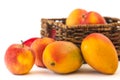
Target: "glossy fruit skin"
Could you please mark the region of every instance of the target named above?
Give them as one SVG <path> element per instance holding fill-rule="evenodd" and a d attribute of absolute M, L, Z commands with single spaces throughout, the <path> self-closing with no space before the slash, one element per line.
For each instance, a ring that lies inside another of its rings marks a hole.
<path fill-rule="evenodd" d="M 31 48 L 35 55 L 35 64 L 36 66 L 45 68 L 45 66 L 42 59 L 43 52 L 47 45 L 55 41 L 54 39 L 46 37 L 42 38 L 39 38 L 34 41 L 31 46 Z"/>
<path fill-rule="evenodd" d="M 28 46 L 20 44 L 13 44 L 11 45 L 10 45 L 6 51 L 4 59 L 5 63 L 6 66 L 11 73 L 18 75 L 26 74 L 29 73 L 29 72 L 33 66 L 34 64 L 35 58 L 34 54 Z"/>
<path fill-rule="evenodd" d="M 108 38 L 104 35 L 100 33 L 92 33 L 88 35 L 88 36 L 84 38 L 81 44 L 81 50 L 84 58 L 87 63 L 96 70 L 102 73 L 107 74 L 114 74 L 116 71 L 118 67 L 118 59 L 117 52 L 113 44 L 109 38 Z"/>
<path fill-rule="evenodd" d="M 46 67 L 50 70 L 56 73 L 63 74 L 65 74 L 73 72 L 78 70 L 83 63 L 83 60 L 81 55 L 80 50 L 76 45 L 70 42 L 64 41 L 56 41 L 52 43 L 47 46 L 44 51 L 43 56 L 43 61 Z"/>
<path fill-rule="evenodd" d="M 84 18 L 85 18 L 83 22 L 83 24 L 106 24 L 107 23 L 103 16 L 101 16 L 98 12 L 92 11 L 91 11 L 87 13 Z"/>
<path fill-rule="evenodd" d="M 28 39 L 23 42 L 23 44 L 29 47 L 30 47 L 34 40 L 38 39 L 38 37 L 33 37 L 29 39 Z"/>
<path fill-rule="evenodd" d="M 79 9 L 74 9 L 69 15 L 66 20 L 66 25 L 69 27 L 73 27 L 77 25 L 88 24 L 106 24 L 107 23 L 103 16 L 97 12 L 93 11 L 89 11 L 88 13 L 85 9 L 81 9 L 77 8 Z"/>
<path fill-rule="evenodd" d="M 70 26 L 73 27 L 71 26 L 82 24 L 84 20 L 84 17 L 87 12 L 86 10 L 82 9 L 76 9 L 72 11 L 69 15 L 66 20 L 66 26 L 67 24 L 70 28 Z"/>

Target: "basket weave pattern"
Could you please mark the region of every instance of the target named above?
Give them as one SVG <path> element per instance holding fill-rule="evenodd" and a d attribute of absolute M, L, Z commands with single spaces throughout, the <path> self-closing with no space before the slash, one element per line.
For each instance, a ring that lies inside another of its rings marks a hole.
<path fill-rule="evenodd" d="M 101 33 L 105 35 L 112 41 L 115 46 L 115 47 L 117 50 L 118 56 L 120 61 L 120 19 L 116 18 L 108 17 L 104 17 L 107 23 L 108 24 L 92 24 L 76 25 L 71 27 L 66 25 L 65 24 L 66 19 L 65 18 L 55 19 L 41 19 L 41 30 L 40 32 L 42 33 L 40 33 L 42 37 L 50 37 L 51 33 L 51 30 L 55 30 L 56 32 L 55 37 L 52 37 L 56 40 L 61 40 L 70 41 L 80 46 L 81 42 L 88 34 L 96 32 Z"/>

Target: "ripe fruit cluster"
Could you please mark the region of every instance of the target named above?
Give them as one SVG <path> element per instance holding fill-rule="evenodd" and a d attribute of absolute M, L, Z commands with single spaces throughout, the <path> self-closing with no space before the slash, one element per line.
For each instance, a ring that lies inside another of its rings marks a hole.
<path fill-rule="evenodd" d="M 39 67 L 46 68 L 54 72 L 62 74 L 65 74 L 77 71 L 81 66 L 83 64 L 84 60 L 93 68 L 99 72 L 106 74 L 113 74 L 116 72 L 118 65 L 118 59 L 117 52 L 114 46 L 110 40 L 104 35 L 100 33 L 91 33 L 83 39 L 79 47 L 73 43 L 68 41 L 56 41 L 52 38 L 48 38 L 48 37 L 41 38 L 37 37 L 31 38 L 25 41 L 21 44 L 14 44 L 10 45 L 6 51 L 5 56 L 5 62 L 6 66 L 11 73 L 16 74 L 26 74 L 30 71 L 34 64 Z M 96 12 L 90 11 L 92 12 L 88 12 L 82 9 L 75 9 L 68 17 L 66 20 L 66 24 L 69 26 L 83 24 L 104 24 L 106 23 L 104 19 L 101 15 Z"/>
<path fill-rule="evenodd" d="M 99 72 L 106 74 L 114 74 L 117 69 L 118 65 L 118 59 L 116 50 L 114 46 L 110 40 L 107 37 L 100 33 L 91 33 L 93 34 L 89 34 L 86 38 L 84 38 L 80 46 L 79 47 L 74 44 L 74 43 L 67 41 L 55 41 L 54 39 L 45 37 L 46 38 L 36 38 L 33 42 L 33 38 L 31 38 L 27 40 L 21 44 L 14 44 L 10 46 L 9 47 L 6 52 L 5 57 L 5 61 L 6 65 L 10 72 L 11 72 L 14 74 L 27 74 L 31 69 L 34 64 L 34 63 L 39 67 L 47 68 L 57 73 L 63 74 L 70 73 L 76 71 L 80 68 L 84 61 L 85 60 L 89 65 Z M 27 45 L 30 43 L 32 45 Z M 84 60 L 83 59 L 84 56 Z"/>
<path fill-rule="evenodd" d="M 103 19 L 102 15 L 97 12 L 93 11 L 91 11 L 87 12 L 86 10 L 82 9 L 76 9 L 72 11 L 69 15 L 66 20 L 66 26 L 67 24 L 70 28 L 71 27 L 75 25 L 88 24 L 106 24 L 106 22 L 104 18 Z"/>

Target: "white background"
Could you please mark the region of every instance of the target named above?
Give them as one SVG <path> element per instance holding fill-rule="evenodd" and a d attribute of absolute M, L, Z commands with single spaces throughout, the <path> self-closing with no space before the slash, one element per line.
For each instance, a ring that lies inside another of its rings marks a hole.
<path fill-rule="evenodd" d="M 20 40 L 25 40 L 32 37 L 40 37 L 40 22 L 41 18 L 62 18 L 67 17 L 70 12 L 75 9 L 78 8 L 86 9 L 88 11 L 95 11 L 100 13 L 101 15 L 106 16 L 116 17 L 120 18 L 120 9 L 119 0 L 0 0 L 0 80 L 43 80 L 57 80 L 55 79 L 62 80 L 87 80 L 85 79 L 92 80 L 107 80 L 105 79 L 114 80 L 118 80 L 118 79 L 120 76 L 120 71 L 119 67 L 118 69 L 114 75 L 105 75 L 97 72 L 87 65 L 83 65 L 79 72 L 73 74 L 63 75 L 59 75 L 52 72 L 48 70 L 36 67 L 36 66 L 33 67 L 29 74 L 25 75 L 14 75 L 9 72 L 6 67 L 4 63 L 4 55 L 6 50 L 8 46 L 14 43 L 20 43 Z"/>

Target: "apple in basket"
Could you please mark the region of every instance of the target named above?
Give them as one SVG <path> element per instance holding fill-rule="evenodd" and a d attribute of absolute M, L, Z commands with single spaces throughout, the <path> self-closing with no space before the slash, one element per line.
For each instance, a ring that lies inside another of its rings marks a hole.
<path fill-rule="evenodd" d="M 73 10 L 69 15 L 66 20 L 66 25 L 68 25 L 69 27 L 73 27 L 71 26 L 82 24 L 84 20 L 85 14 L 87 14 L 87 11 L 83 9 L 78 9 L 80 8 Z"/>
<path fill-rule="evenodd" d="M 86 10 L 82 9 L 76 9 L 72 11 L 69 15 L 66 20 L 66 25 L 69 27 L 74 27 L 75 25 L 88 24 L 106 24 L 106 22 L 103 16 L 97 12 L 93 11 L 91 11 L 87 12 Z"/>
<path fill-rule="evenodd" d="M 104 18 L 97 12 L 93 11 L 91 11 L 87 13 L 84 18 L 85 18 L 83 24 L 106 24 L 106 22 Z"/>

